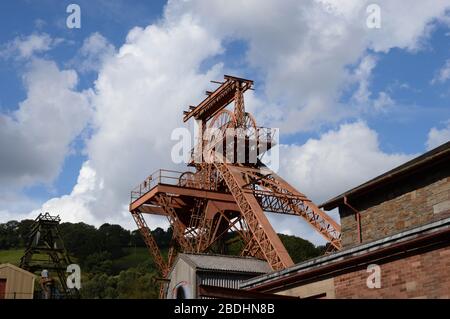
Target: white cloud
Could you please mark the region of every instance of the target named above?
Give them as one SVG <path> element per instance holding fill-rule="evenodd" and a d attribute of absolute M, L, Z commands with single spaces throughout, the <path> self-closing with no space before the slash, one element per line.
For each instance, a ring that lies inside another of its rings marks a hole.
<path fill-rule="evenodd" d="M 435 127 L 431 128 L 428 134 L 428 138 L 426 144 L 428 150 L 432 149 L 436 147 L 449 141 L 450 141 L 450 121 L 447 121 L 447 124 L 445 128 L 439 129 Z"/>
<path fill-rule="evenodd" d="M 0 223 L 6 222 L 12 220 L 19 220 L 17 221 L 30 218 L 35 220 L 36 216 L 30 216 L 30 211 L 34 210 L 37 207 L 41 206 L 44 202 L 35 199 L 31 199 L 30 197 L 20 193 L 14 187 L 9 189 L 1 189 L 0 194 Z"/>
<path fill-rule="evenodd" d="M 11 57 L 27 59 L 31 57 L 37 53 L 42 53 L 48 51 L 58 44 L 63 41 L 60 39 L 55 39 L 51 37 L 46 33 L 36 34 L 38 33 L 25 36 L 17 37 L 13 40 L 3 45 L 0 51 L 0 57 Z"/>
<path fill-rule="evenodd" d="M 78 222 L 82 221 L 86 223 L 98 226 L 106 222 L 114 224 L 115 223 L 120 224 L 128 229 L 133 229 L 136 227 L 133 220 L 128 212 L 128 205 L 124 204 L 115 208 L 112 214 L 106 216 L 103 214 L 95 214 L 91 211 L 93 207 L 100 207 L 97 203 L 97 195 L 105 190 L 105 186 L 104 179 L 100 178 L 91 166 L 90 161 L 86 161 L 82 166 L 75 186 L 70 194 L 62 196 L 58 198 L 54 198 L 44 203 L 38 210 L 33 210 L 26 218 L 35 218 L 41 212 L 51 212 L 55 215 L 57 214 L 66 222 Z M 169 226 L 167 220 L 159 216 L 146 216 L 147 221 L 152 228 L 161 227 L 165 229 Z"/>
<path fill-rule="evenodd" d="M 106 60 L 114 55 L 115 51 L 115 47 L 104 37 L 100 33 L 96 32 L 85 39 L 79 53 L 78 63 L 78 67 L 82 72 L 95 71 L 99 71 L 101 67 Z"/>
<path fill-rule="evenodd" d="M 438 1 L 431 6 L 421 1 L 410 1 L 405 15 L 404 4 L 391 1 L 379 1 L 382 11 L 382 29 L 370 30 L 365 26 L 367 1 L 307 1 L 287 0 L 283 2 L 248 0 L 237 6 L 231 5 L 228 0 L 212 1 L 168 1 L 163 19 L 145 28 L 135 28 L 130 31 L 124 45 L 102 63 L 95 86 L 93 123 L 94 132 L 87 142 L 86 150 L 89 161 L 82 167 L 78 182 L 71 194 L 50 201 L 42 206 L 53 210 L 70 212 L 78 219 L 95 223 L 116 221 L 128 226 L 132 221 L 127 210 L 130 190 L 149 172 L 160 167 L 171 166 L 170 153 L 170 132 L 175 127 L 181 126 L 182 109 L 200 100 L 202 90 L 208 87 L 208 80 L 221 78 L 223 65 L 218 64 L 205 71 L 202 62 L 223 52 L 222 43 L 230 39 L 240 39 L 248 42 L 247 64 L 259 70 L 263 76 L 262 91 L 251 93 L 250 103 L 261 107 L 254 109 L 261 125 L 281 127 L 285 133 L 314 129 L 326 122 L 335 122 L 358 114 L 358 110 L 338 102 L 342 91 L 352 84 L 352 75 L 348 67 L 362 61 L 370 62 L 368 52 L 386 52 L 395 47 L 410 50 L 420 50 L 430 29 L 430 22 L 443 14 L 448 2 Z M 384 153 L 379 149 L 376 133 L 361 122 L 341 126 L 339 130 L 326 133 L 321 138 L 309 140 L 304 146 L 285 146 L 282 157 L 286 162 L 281 175 L 292 178 L 291 182 L 315 201 L 320 201 L 361 182 L 407 159 L 408 155 Z M 388 93 L 372 96 L 369 87 L 370 76 L 375 65 L 374 59 L 373 66 L 367 65 L 365 74 L 366 86 L 360 89 L 361 96 L 382 108 L 390 103 Z M 109 44 L 97 34 L 86 41 L 85 53 L 96 57 L 106 48 L 108 55 L 112 52 Z M 282 230 L 290 229 L 295 234 L 305 230 L 305 237 L 315 239 L 316 234 L 283 221 L 278 222 Z"/>
<path fill-rule="evenodd" d="M 98 224 L 98 222 L 92 214 L 88 211 L 89 207 L 88 205 L 96 200 L 94 191 L 103 189 L 103 182 L 97 178 L 97 173 L 90 167 L 89 160 L 83 164 L 78 177 L 77 182 L 70 195 L 65 195 L 59 198 L 54 198 L 43 204 L 41 208 L 30 213 L 30 217 L 36 216 L 41 212 L 52 212 L 53 215 L 59 214 L 64 221 L 71 222 L 77 222 L 81 221 L 93 224 Z"/>
<path fill-rule="evenodd" d="M 358 89 L 354 93 L 352 97 L 356 102 L 360 104 L 364 104 L 368 103 L 371 93 L 369 89 L 369 81 L 372 71 L 376 65 L 376 58 L 372 55 L 366 55 L 361 61 L 351 76 L 351 82 L 358 84 Z"/>
<path fill-rule="evenodd" d="M 450 77 L 450 60 L 446 60 L 445 64 L 442 67 L 436 74 L 431 81 L 431 84 L 442 83 L 446 82 Z"/>
<path fill-rule="evenodd" d="M 314 202 L 319 204 L 393 168 L 412 158 L 414 154 L 391 154 L 383 152 L 380 148 L 377 133 L 371 129 L 363 122 L 340 125 L 339 129 L 326 132 L 318 139 L 309 139 L 304 145 L 280 145 L 280 159 L 281 163 L 279 174 Z M 292 233 L 317 243 L 323 241 L 318 233 L 298 218 L 279 216 L 272 216 L 271 220 L 278 231 L 290 227 Z M 337 211 L 330 214 L 338 221 Z"/>
<path fill-rule="evenodd" d="M 372 70 L 376 67 L 377 59 L 374 55 L 365 55 L 361 60 L 355 69 L 349 76 L 349 84 L 356 84 L 357 88 L 353 94 L 350 103 L 353 104 L 361 110 L 368 113 L 381 112 L 387 111 L 387 107 L 394 105 L 394 102 L 388 93 L 381 90 L 376 97 L 372 97 L 373 93 L 370 90 L 370 84 L 372 76 Z"/>
<path fill-rule="evenodd" d="M 450 5 L 449 0 L 440 0 L 434 1 L 432 6 L 420 0 L 413 0 L 406 3 L 401 1 L 392 1 L 387 0 L 383 1 L 376 1 L 381 10 L 381 29 L 373 29 L 367 35 L 373 49 L 378 52 L 387 52 L 393 48 L 399 48 L 414 52 L 422 49 L 427 46 L 426 41 L 431 33 L 435 25 L 433 22 L 439 21 L 443 21 L 447 19 L 446 12 Z M 368 3 L 374 3 L 371 1 L 365 1 L 364 9 Z"/>
<path fill-rule="evenodd" d="M 34 21 L 34 26 L 38 29 L 43 29 L 47 24 L 48 23 L 44 20 L 39 18 L 35 20 Z"/>
<path fill-rule="evenodd" d="M 318 204 L 334 196 L 384 172 L 410 159 L 412 155 L 385 153 L 380 149 L 378 135 L 363 122 L 354 123 L 341 125 L 338 130 L 332 130 L 325 133 L 318 139 L 310 139 L 304 144 L 300 146 L 294 145 L 282 145 L 280 151 L 281 164 L 280 174 L 285 177 Z"/>
<path fill-rule="evenodd" d="M 10 114 L 0 114 L 0 146 L 3 151 L 0 154 L 0 190 L 30 186 L 39 183 L 50 183 L 59 173 L 62 164 L 69 149 L 69 145 L 85 126 L 90 115 L 89 92 L 76 92 L 76 85 L 78 80 L 76 72 L 72 70 L 60 70 L 54 62 L 36 59 L 29 64 L 27 72 L 23 76 L 27 94 L 26 99 L 20 103 L 17 110 Z"/>
<path fill-rule="evenodd" d="M 175 24 L 152 25 L 146 28 L 135 28 L 128 34 L 126 42 L 118 51 L 116 55 L 104 62 L 95 85 L 95 95 L 93 99 L 95 113 L 92 119 L 94 134 L 87 142 L 86 148 L 89 160 L 80 173 L 79 180 L 72 193 L 59 199 L 52 199 L 42 207 L 46 209 L 71 212 L 77 219 L 88 220 L 97 225 L 106 221 L 111 222 L 115 221 L 131 227 L 132 219 L 128 211 L 130 192 L 147 174 L 159 167 L 174 168 L 169 155 L 173 142 L 169 139 L 173 128 L 184 126 L 182 122 L 182 112 L 190 104 L 203 98 L 201 87 L 208 88 L 210 79 L 220 78 L 222 74 L 221 65 L 216 65 L 202 74 L 199 70 L 201 62 L 208 57 L 220 53 L 222 49 L 219 41 L 213 37 L 203 28 L 199 26 L 187 15 Z M 83 191 L 75 192 L 80 187 Z"/>
<path fill-rule="evenodd" d="M 230 37 L 243 39 L 248 42 L 247 62 L 261 71 L 265 79 L 264 84 L 266 101 L 257 114 L 258 118 L 266 120 L 266 124 L 284 128 L 284 132 L 294 132 L 314 129 L 325 122 L 335 122 L 358 113 L 359 106 L 343 105 L 338 102 L 343 88 L 351 82 L 351 77 L 346 68 L 356 63 L 367 55 L 368 50 L 379 52 L 387 52 L 394 47 L 414 51 L 422 48 L 431 28 L 432 22 L 444 16 L 445 9 L 449 7 L 450 1 L 437 1 L 431 6 L 421 0 L 409 1 L 407 7 L 402 2 L 390 1 L 377 1 L 381 9 L 382 24 L 380 29 L 369 29 L 366 25 L 367 14 L 366 7 L 372 1 L 339 1 L 335 0 L 307 1 L 286 0 L 281 6 L 277 0 L 265 1 L 251 0 L 240 6 L 231 6 L 227 0 L 217 1 L 171 1 L 167 8 L 167 15 L 172 22 L 187 12 L 191 13 L 199 23 L 208 28 L 220 38 Z M 373 96 L 379 106 L 388 102 L 383 96 Z M 274 105 L 278 111 L 273 112 Z"/>
<path fill-rule="evenodd" d="M 381 91 L 378 94 L 377 98 L 374 100 L 373 101 L 373 108 L 377 111 L 383 111 L 383 112 L 387 111 L 388 107 L 393 106 L 395 103 L 391 97 L 387 92 Z"/>

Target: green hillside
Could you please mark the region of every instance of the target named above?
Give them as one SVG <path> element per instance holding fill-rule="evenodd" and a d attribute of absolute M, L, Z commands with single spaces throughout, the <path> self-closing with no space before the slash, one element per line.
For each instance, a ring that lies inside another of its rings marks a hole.
<path fill-rule="evenodd" d="M 137 231 L 130 232 L 117 225 L 104 224 L 98 228 L 84 223 L 61 223 L 60 229 L 65 245 L 73 261 L 80 265 L 82 272 L 82 285 L 81 294 L 83 298 L 158 298 L 159 284 L 156 278 L 160 277 L 153 261 L 140 235 Z M 0 225 L 0 263 L 10 263 L 18 265 L 23 254 L 29 227 L 32 221 L 25 220 L 20 222 L 12 221 Z M 280 238 L 291 256 L 295 263 L 321 255 L 324 247 L 317 247 L 308 241 L 297 237 L 280 234 Z M 161 250 L 162 254 L 166 257 L 172 234 L 170 227 L 167 231 L 157 227 L 152 233 Z M 229 247 L 228 254 L 238 254 L 243 244 L 234 233 L 229 233 L 227 239 L 232 243 Z"/>
<path fill-rule="evenodd" d="M 0 264 L 3 263 L 8 263 L 13 264 L 18 266 L 20 262 L 20 258 L 21 258 L 24 252 L 23 248 L 19 249 L 14 249 L 0 250 Z"/>

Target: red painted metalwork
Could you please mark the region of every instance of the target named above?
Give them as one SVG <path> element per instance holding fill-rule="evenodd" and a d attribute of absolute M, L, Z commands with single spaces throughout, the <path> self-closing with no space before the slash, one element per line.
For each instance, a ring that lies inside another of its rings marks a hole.
<path fill-rule="evenodd" d="M 239 235 L 242 242 L 241 254 L 265 258 L 274 270 L 279 270 L 293 265 L 292 260 L 264 213 L 269 212 L 300 216 L 321 234 L 333 249 L 340 249 L 340 226 L 305 196 L 258 160 L 252 161 L 249 154 L 254 151 L 258 156 L 274 146 L 272 129 L 258 127 L 252 115 L 245 112 L 244 91 L 252 89 L 253 81 L 225 75 L 225 80 L 198 105 L 184 112 L 184 121 L 194 118 L 200 122 L 201 137 L 192 152 L 192 159 L 189 164 L 191 170 L 183 173 L 165 170 L 160 170 L 146 178 L 144 182 L 131 192 L 130 210 L 163 276 L 167 275 L 171 262 L 165 262 L 155 244 L 141 214 L 155 214 L 167 216 L 173 229 L 174 244 L 185 252 L 226 252 L 227 234 L 232 231 Z M 244 143 L 245 155 L 241 161 L 237 161 L 239 155 L 227 153 L 229 145 L 235 150 L 236 141 Z M 216 133 L 211 135 L 205 134 L 206 128 L 214 128 Z M 230 110 L 226 107 L 234 101 L 234 109 Z M 173 249 L 171 255 L 172 260 L 177 250 Z M 228 129 L 234 129 L 231 137 Z"/>

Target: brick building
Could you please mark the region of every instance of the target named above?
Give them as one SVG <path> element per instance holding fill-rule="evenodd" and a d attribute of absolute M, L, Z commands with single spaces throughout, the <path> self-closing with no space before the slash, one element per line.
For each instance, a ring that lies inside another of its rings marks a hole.
<path fill-rule="evenodd" d="M 382 175 L 334 198 L 321 205 L 326 211 L 338 207 L 342 230 L 342 242 L 344 249 L 358 244 L 375 240 L 415 227 L 450 216 L 450 142 L 449 142 Z"/>
<path fill-rule="evenodd" d="M 450 298 L 450 141 L 392 170 L 330 200 L 321 205 L 326 210 L 338 208 L 341 221 L 343 250 L 338 252 L 295 265 L 287 269 L 247 280 L 241 284 L 240 288 L 250 291 L 264 293 L 273 293 L 300 297 L 329 298 Z"/>

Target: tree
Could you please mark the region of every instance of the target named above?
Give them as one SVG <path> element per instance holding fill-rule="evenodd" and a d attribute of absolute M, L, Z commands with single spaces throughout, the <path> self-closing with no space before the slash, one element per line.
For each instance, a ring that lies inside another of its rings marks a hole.
<path fill-rule="evenodd" d="M 294 263 L 298 263 L 312 258 L 320 256 L 324 251 L 319 247 L 314 246 L 312 243 L 307 240 L 293 236 L 281 234 L 278 234 L 286 249 L 294 262 Z"/>
<path fill-rule="evenodd" d="M 70 254 L 82 260 L 84 258 L 96 252 L 102 251 L 100 235 L 95 227 L 84 223 L 78 223 L 74 224 L 70 223 L 62 223 L 59 228 L 65 245 Z"/>
<path fill-rule="evenodd" d="M 20 222 L 18 226 L 17 231 L 20 243 L 20 246 L 24 246 L 27 244 L 28 240 L 28 234 L 29 236 L 31 226 L 34 224 L 34 220 L 29 219 L 25 219 Z"/>
<path fill-rule="evenodd" d="M 20 247 L 20 244 L 18 232 L 19 222 L 14 220 L 13 220 L 0 225 L 0 248 L 3 249 L 8 249 L 13 248 Z"/>
<path fill-rule="evenodd" d="M 152 299 L 158 297 L 158 290 L 159 286 L 154 279 L 155 274 L 148 272 L 142 272 L 136 268 L 132 268 L 126 271 L 123 271 L 119 274 L 117 284 L 117 288 L 118 298 L 125 299 L 131 298 L 134 299 Z"/>
<path fill-rule="evenodd" d="M 131 240 L 130 232 L 124 229 L 119 225 L 113 225 L 106 223 L 101 225 L 98 231 L 101 239 L 101 243 L 103 250 L 107 251 L 111 254 L 113 258 L 117 258 L 124 255 L 122 247 L 129 247 Z"/>
<path fill-rule="evenodd" d="M 131 236 L 130 240 L 131 246 L 138 247 L 144 247 L 146 246 L 142 238 L 142 236 L 139 231 L 140 230 L 135 230 L 131 232 Z"/>
<path fill-rule="evenodd" d="M 110 275 L 112 274 L 112 265 L 111 254 L 105 250 L 101 252 L 97 252 L 90 255 L 85 258 L 82 263 L 84 271 L 88 271 L 94 273 L 102 273 Z"/>
<path fill-rule="evenodd" d="M 96 274 L 87 281 L 83 283 L 80 291 L 82 298 L 87 299 L 113 299 L 118 297 L 117 289 L 117 281 L 116 277 L 107 276 L 106 274 Z"/>
<path fill-rule="evenodd" d="M 172 229 L 170 226 L 165 232 L 162 228 L 158 227 L 152 231 L 152 234 L 159 247 L 164 248 L 165 248 L 169 247 L 171 239 L 172 239 Z"/>

